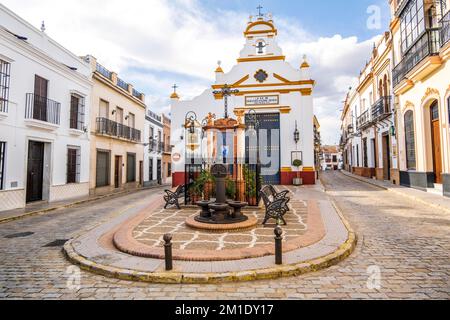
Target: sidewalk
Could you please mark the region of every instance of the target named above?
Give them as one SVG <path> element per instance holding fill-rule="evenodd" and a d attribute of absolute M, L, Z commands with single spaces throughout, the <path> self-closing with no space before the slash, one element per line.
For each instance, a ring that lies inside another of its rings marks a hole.
<path fill-rule="evenodd" d="M 55 202 L 49 203 L 45 201 L 40 202 L 35 204 L 31 204 L 23 208 L 16 209 L 0 212 L 0 224 L 1 224 L 21 219 L 27 217 L 33 216 L 71 207 L 82 204 L 100 200 L 114 197 L 118 197 L 124 195 L 132 193 L 151 189 L 166 188 L 171 188 L 170 185 L 160 185 L 150 187 L 124 191 L 103 195 L 97 195 L 79 198 L 72 199 L 65 201 Z"/>
<path fill-rule="evenodd" d="M 450 213 L 450 198 L 445 197 L 411 188 L 400 186 L 394 185 L 389 182 L 370 179 L 352 174 L 343 170 L 342 169 L 342 174 L 352 178 L 372 185 L 392 192 L 401 196 L 405 197 L 423 204 L 428 205 L 437 209 L 446 211 L 446 212 Z"/>

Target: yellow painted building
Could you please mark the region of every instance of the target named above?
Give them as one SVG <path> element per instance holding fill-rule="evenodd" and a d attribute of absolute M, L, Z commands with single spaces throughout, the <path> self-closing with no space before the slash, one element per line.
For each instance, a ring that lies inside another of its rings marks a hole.
<path fill-rule="evenodd" d="M 400 180 L 402 185 L 438 193 L 450 196 L 450 65 L 449 61 L 450 53 L 450 0 L 390 0 L 392 16 L 391 29 L 393 36 L 393 49 L 394 67 L 392 72 L 398 128 L 398 141 Z"/>
<path fill-rule="evenodd" d="M 87 55 L 84 59 L 91 64 L 93 84 L 92 99 L 90 115 L 91 152 L 90 165 L 90 194 L 105 194 L 118 191 L 137 188 L 143 185 L 143 171 L 144 149 L 142 141 L 143 137 L 146 105 L 145 104 L 145 96 L 119 77 L 116 73 L 110 71 L 97 62 L 95 58 Z"/>

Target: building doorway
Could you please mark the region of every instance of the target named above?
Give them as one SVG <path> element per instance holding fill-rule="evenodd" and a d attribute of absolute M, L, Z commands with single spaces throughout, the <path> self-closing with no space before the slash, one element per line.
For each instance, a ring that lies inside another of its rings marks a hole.
<path fill-rule="evenodd" d="M 40 142 L 30 141 L 28 151 L 27 179 L 26 199 L 27 203 L 39 201 L 43 200 L 43 185 L 44 163 L 44 143 Z"/>
<path fill-rule="evenodd" d="M 264 184 L 280 185 L 281 181 L 281 152 L 280 121 L 280 114 L 276 113 L 259 113 L 255 115 L 258 124 L 257 137 L 257 144 L 258 142 L 257 151 L 258 165 L 260 165 L 261 175 Z M 250 159 L 253 148 L 250 144 L 250 138 L 246 136 L 246 159 Z M 247 114 L 245 120 L 247 124 L 251 122 L 253 115 Z M 260 151 L 261 142 L 268 145 L 261 150 Z"/>
<path fill-rule="evenodd" d="M 159 158 L 157 161 L 157 180 L 159 185 L 163 184 L 162 183 L 162 162 Z"/>
<path fill-rule="evenodd" d="M 390 158 L 390 145 L 389 134 L 385 133 L 382 137 L 382 143 L 383 163 L 383 179 L 386 180 L 390 180 L 390 171 L 391 167 Z"/>
<path fill-rule="evenodd" d="M 438 101 L 434 101 L 430 107 L 431 119 L 431 130 L 432 146 L 433 166 L 433 170 L 435 178 L 435 183 L 440 184 L 442 183 L 442 154 L 440 134 L 440 125 L 439 110 Z"/>
<path fill-rule="evenodd" d="M 118 189 L 121 187 L 122 181 L 122 169 L 123 167 L 122 156 L 115 156 L 115 161 L 114 180 L 114 184 L 116 189 Z"/>

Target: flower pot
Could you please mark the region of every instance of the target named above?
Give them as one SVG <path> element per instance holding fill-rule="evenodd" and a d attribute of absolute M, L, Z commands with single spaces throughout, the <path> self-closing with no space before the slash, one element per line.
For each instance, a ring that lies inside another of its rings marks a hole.
<path fill-rule="evenodd" d="M 303 179 L 301 178 L 294 178 L 293 181 L 293 185 L 295 186 L 299 186 L 303 185 Z"/>

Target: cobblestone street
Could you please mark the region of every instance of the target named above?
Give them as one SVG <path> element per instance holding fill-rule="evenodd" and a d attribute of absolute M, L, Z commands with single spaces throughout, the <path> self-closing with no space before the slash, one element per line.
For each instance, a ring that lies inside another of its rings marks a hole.
<path fill-rule="evenodd" d="M 286 278 L 278 280 L 216 285 L 160 285 L 128 282 L 103 277 L 81 271 L 81 288 L 73 288 L 74 268 L 66 260 L 61 251 L 61 246 L 49 246 L 53 241 L 70 239 L 120 214 L 129 207 L 144 203 L 147 196 L 160 190 L 149 190 L 54 212 L 46 215 L 33 217 L 0 225 L 0 298 L 15 299 L 235 299 L 385 299 L 425 299 L 450 298 L 450 215 L 345 176 L 337 172 L 322 174 L 322 180 L 330 196 L 335 201 L 358 235 L 359 241 L 357 248 L 352 256 L 338 265 L 322 271 L 294 278 Z M 374 279 L 379 269 L 381 280 L 379 288 L 373 289 Z"/>

